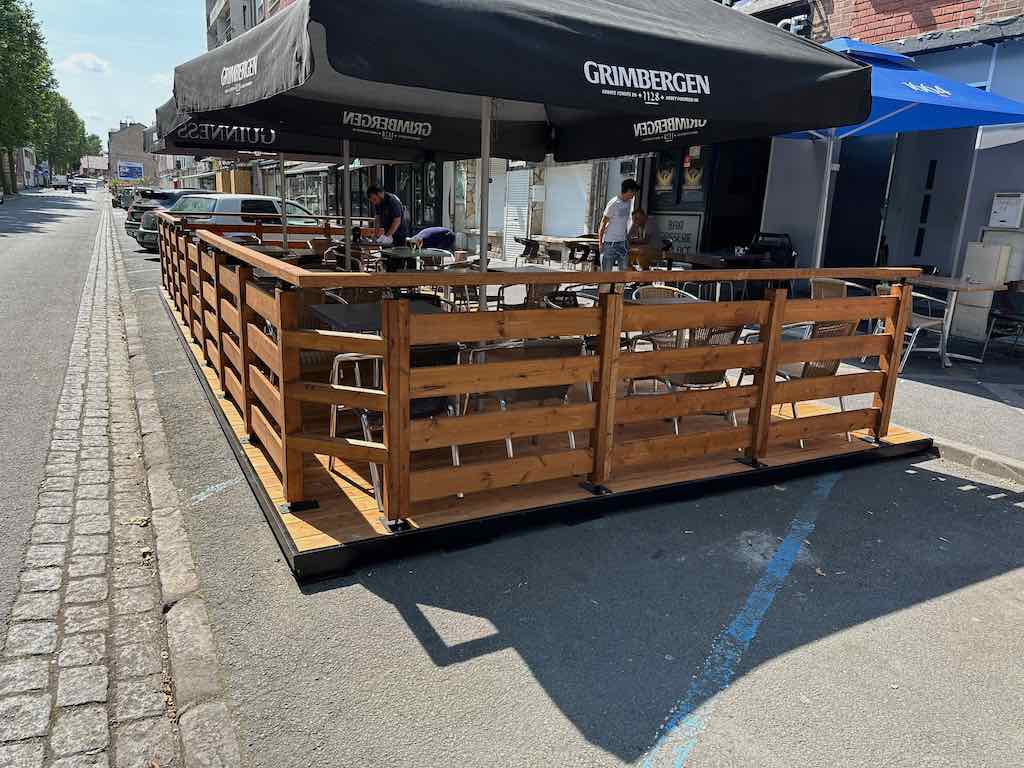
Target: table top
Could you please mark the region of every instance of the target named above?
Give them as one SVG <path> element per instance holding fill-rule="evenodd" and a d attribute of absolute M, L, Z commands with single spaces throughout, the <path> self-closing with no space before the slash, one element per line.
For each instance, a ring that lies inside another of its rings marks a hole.
<path fill-rule="evenodd" d="M 597 237 L 578 236 L 572 237 L 537 235 L 530 235 L 528 239 L 547 244 L 574 244 L 595 245 L 599 242 Z"/>
<path fill-rule="evenodd" d="M 489 271 L 504 273 L 544 273 L 556 271 L 554 269 L 538 265 L 528 264 L 523 266 L 509 267 L 502 266 L 498 267 L 489 267 Z"/>
<path fill-rule="evenodd" d="M 351 304 L 331 303 L 310 305 L 310 311 L 337 331 L 350 333 L 371 332 L 380 332 L 382 328 L 381 303 L 363 303 Z M 412 300 L 410 304 L 410 313 L 415 314 L 442 314 L 444 309 L 426 301 Z"/>
<path fill-rule="evenodd" d="M 1007 285 L 997 282 L 969 280 L 965 278 L 955 278 L 932 275 L 923 275 L 912 280 L 914 285 L 929 287 L 959 292 L 977 292 L 1002 291 L 1007 289 Z"/>

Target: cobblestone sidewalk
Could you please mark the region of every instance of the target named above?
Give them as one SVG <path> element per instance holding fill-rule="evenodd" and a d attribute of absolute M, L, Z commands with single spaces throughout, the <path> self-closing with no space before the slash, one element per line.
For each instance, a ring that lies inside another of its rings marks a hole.
<path fill-rule="evenodd" d="M 166 768 L 183 765 L 157 565 L 143 446 L 130 365 L 110 209 L 103 206 L 52 436 L 32 531 L 0 663 L 0 768 Z"/>

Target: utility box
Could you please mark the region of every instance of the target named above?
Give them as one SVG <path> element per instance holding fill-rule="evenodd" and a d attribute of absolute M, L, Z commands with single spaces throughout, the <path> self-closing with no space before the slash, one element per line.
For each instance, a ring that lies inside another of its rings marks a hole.
<path fill-rule="evenodd" d="M 968 243 L 962 274 L 964 278 L 989 283 L 1005 283 L 1013 249 L 1008 245 L 999 245 L 977 242 Z M 981 342 L 985 340 L 987 333 L 988 321 L 994 294 L 990 291 L 963 291 L 959 293 L 951 331 L 954 336 Z"/>

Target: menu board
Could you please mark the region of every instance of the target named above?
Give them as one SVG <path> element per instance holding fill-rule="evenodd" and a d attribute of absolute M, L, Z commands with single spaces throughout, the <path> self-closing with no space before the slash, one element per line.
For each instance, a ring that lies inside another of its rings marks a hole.
<path fill-rule="evenodd" d="M 655 214 L 650 217 L 657 232 L 657 241 L 668 240 L 672 242 L 672 250 L 675 255 L 683 256 L 699 252 L 703 214 L 699 213 L 675 213 L 673 214 Z M 648 228 L 652 229 L 649 223 Z"/>

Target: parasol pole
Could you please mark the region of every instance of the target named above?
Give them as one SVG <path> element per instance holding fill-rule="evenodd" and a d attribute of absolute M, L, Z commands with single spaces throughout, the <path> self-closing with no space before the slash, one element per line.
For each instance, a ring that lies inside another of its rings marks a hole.
<path fill-rule="evenodd" d="M 344 172 L 343 181 L 343 209 L 345 237 L 346 270 L 351 263 L 352 249 L 351 194 L 350 163 L 350 142 L 347 138 L 342 143 Z"/>
<path fill-rule="evenodd" d="M 282 245 L 286 256 L 291 252 L 288 246 L 288 234 L 287 213 L 286 192 L 285 163 L 283 153 L 279 153 L 278 158 L 279 181 L 280 197 L 280 203 L 282 218 Z"/>
<path fill-rule="evenodd" d="M 829 214 L 829 205 L 833 184 L 833 164 L 835 153 L 835 148 L 838 143 L 833 130 L 825 140 L 825 158 L 823 175 L 821 183 L 821 195 L 820 199 L 811 267 L 818 270 L 822 267 Z"/>
<path fill-rule="evenodd" d="M 481 161 L 479 179 L 480 234 L 479 239 L 479 249 L 480 267 L 483 272 L 488 272 L 488 262 L 489 224 L 488 219 L 489 205 L 492 99 L 486 96 L 481 98 Z M 487 286 L 480 286 L 480 310 L 487 310 Z"/>

